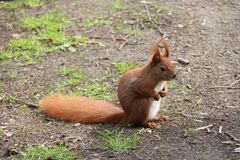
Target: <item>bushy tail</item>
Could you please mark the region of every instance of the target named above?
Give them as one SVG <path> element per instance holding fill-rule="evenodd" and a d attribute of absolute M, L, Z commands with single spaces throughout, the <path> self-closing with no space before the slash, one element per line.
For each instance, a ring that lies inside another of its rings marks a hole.
<path fill-rule="evenodd" d="M 122 123 L 124 119 L 124 113 L 122 109 L 111 104 L 107 102 L 99 100 L 94 100 L 86 97 L 76 96 L 65 96 L 62 95 L 58 96 L 51 96 L 43 98 L 40 102 L 40 110 L 48 115 L 48 116 L 53 118 L 62 120 L 78 122 L 83 123 L 97 123 L 101 122 Z"/>

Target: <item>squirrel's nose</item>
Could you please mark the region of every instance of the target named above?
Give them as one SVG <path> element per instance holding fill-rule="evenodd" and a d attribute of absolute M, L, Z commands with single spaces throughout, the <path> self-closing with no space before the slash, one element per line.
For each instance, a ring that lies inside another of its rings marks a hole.
<path fill-rule="evenodd" d="M 173 77 L 174 80 L 176 78 L 176 74 L 174 74 Z"/>

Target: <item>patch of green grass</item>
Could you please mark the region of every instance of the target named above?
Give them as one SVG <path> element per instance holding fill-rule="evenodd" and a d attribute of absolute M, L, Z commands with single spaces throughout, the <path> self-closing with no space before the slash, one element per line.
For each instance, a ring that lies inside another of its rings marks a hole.
<path fill-rule="evenodd" d="M 30 52 L 28 53 L 36 56 L 40 56 L 45 49 L 45 48 L 36 38 L 36 37 L 29 36 L 29 37 L 18 39 L 14 39 L 10 40 L 9 45 L 9 49 L 13 52 L 19 53 L 23 52 Z M 23 54 L 25 53 L 21 53 Z"/>
<path fill-rule="evenodd" d="M 172 10 L 171 9 L 171 8 L 168 7 L 163 5 L 159 2 L 155 2 L 157 3 L 152 3 L 152 5 L 154 8 L 155 9 L 162 13 L 166 13 Z"/>
<path fill-rule="evenodd" d="M 22 27 L 28 29 L 35 30 L 37 33 L 37 39 L 46 43 L 52 47 L 47 51 L 50 52 L 60 49 L 63 50 L 68 49 L 72 52 L 76 51 L 75 47 L 73 46 L 80 45 L 84 45 L 88 43 L 92 43 L 94 41 L 92 40 L 87 40 L 87 38 L 83 36 L 71 36 L 67 34 L 64 30 L 71 22 L 68 17 L 68 15 L 64 12 L 63 12 L 58 9 L 54 9 L 54 10 L 48 12 L 44 14 L 40 15 L 36 17 L 26 16 L 22 18 L 21 23 Z"/>
<path fill-rule="evenodd" d="M 120 10 L 128 8 L 127 7 L 127 5 L 122 2 L 120 1 L 122 0 L 115 0 L 112 4 L 112 8 L 115 10 Z"/>
<path fill-rule="evenodd" d="M 83 36 L 74 36 L 70 38 L 69 41 L 69 42 L 72 46 L 79 45 L 79 44 L 82 45 L 88 44 L 95 43 L 95 39 L 88 39 L 87 37 Z"/>
<path fill-rule="evenodd" d="M 94 19 L 95 18 L 90 18 L 83 20 L 84 21 L 80 24 L 84 27 L 88 27 L 97 26 L 104 25 L 110 23 L 110 22 L 107 18 L 101 17 L 100 18 Z"/>
<path fill-rule="evenodd" d="M 31 146 L 27 147 L 25 151 L 23 151 L 23 156 L 19 159 L 24 160 L 45 160 L 49 159 L 64 160 L 74 160 L 80 157 L 80 155 L 76 153 L 72 152 L 67 148 L 63 145 L 56 146 L 54 147 L 50 146 L 46 147 L 38 145 L 39 146 Z"/>
<path fill-rule="evenodd" d="M 3 60 L 7 60 L 12 58 L 16 58 L 23 57 L 26 61 L 27 64 L 31 64 L 35 63 L 35 62 L 34 58 L 38 58 L 44 55 L 45 51 L 47 50 L 45 46 L 39 41 L 35 38 L 37 37 L 29 36 L 24 38 L 18 39 L 14 39 L 10 40 L 9 44 L 8 44 L 7 48 L 0 51 L 0 59 Z"/>
<path fill-rule="evenodd" d="M 187 134 L 193 134 L 198 131 L 196 131 L 197 126 L 197 122 L 192 120 L 189 122 L 191 125 L 191 126 L 187 128 L 185 128 L 183 129 L 186 135 Z"/>
<path fill-rule="evenodd" d="M 168 83 L 168 87 L 171 89 L 177 89 L 179 86 L 177 82 L 175 81 L 169 81 Z"/>
<path fill-rule="evenodd" d="M 41 31 L 43 32 L 39 32 L 39 37 L 37 37 L 41 40 L 49 41 L 55 45 L 61 45 L 66 44 L 69 38 L 68 37 L 66 34 L 67 33 L 57 31 L 45 30 Z M 71 46 L 71 44 L 68 45 Z"/>
<path fill-rule="evenodd" d="M 175 81 L 169 81 L 168 83 L 168 87 L 171 89 L 179 89 L 182 94 L 184 95 L 188 94 L 191 90 L 189 89 L 184 85 L 180 84 Z"/>
<path fill-rule="evenodd" d="M 10 40 L 9 44 L 8 44 L 7 48 L 0 51 L 0 59 L 4 61 L 9 59 L 23 57 L 23 59 L 25 59 L 27 64 L 31 64 L 35 63 L 34 57 L 36 59 L 44 55 L 46 48 L 43 44 L 34 37 L 29 36 L 24 38 L 18 39 L 14 39 Z"/>
<path fill-rule="evenodd" d="M 15 9 L 21 7 L 23 3 L 20 1 L 13 1 L 9 2 L 5 2 L 3 3 L 4 2 L 0 3 L 0 9 L 10 9 L 8 10 Z"/>
<path fill-rule="evenodd" d="M 181 101 L 180 101 L 176 103 L 171 104 L 171 107 L 167 106 L 169 105 L 163 106 L 163 107 L 167 109 L 168 111 L 169 109 L 170 117 L 172 117 L 172 119 L 176 119 L 182 116 L 182 114 L 181 114 L 184 109 L 188 109 L 186 107 L 188 106 L 187 102 L 183 100 Z M 175 99 L 179 99 L 175 96 L 171 96 L 170 98 L 174 100 Z"/>
<path fill-rule="evenodd" d="M 55 45 L 60 45 L 64 44 L 70 40 L 69 36 L 63 31 L 70 23 L 69 19 L 66 13 L 56 9 L 53 10 L 48 12 L 44 14 L 37 16 L 38 17 L 24 16 L 21 20 L 21 25 L 22 27 L 27 29 L 36 30 L 37 32 L 37 39 L 40 40 L 50 41 L 51 42 Z"/>
<path fill-rule="evenodd" d="M 64 66 L 60 68 L 58 72 L 59 72 L 59 74 L 63 77 L 67 76 L 67 80 L 66 78 L 63 82 L 57 84 L 58 87 L 57 87 L 59 91 L 63 91 L 70 88 L 74 87 L 80 84 L 82 79 L 84 78 L 84 72 L 82 71 L 78 71 L 77 67 L 73 66 Z"/>
<path fill-rule="evenodd" d="M 24 0 L 24 5 L 29 7 L 32 8 L 42 6 L 43 2 L 43 0 Z"/>
<path fill-rule="evenodd" d="M 98 144 L 98 148 L 109 151 L 114 152 L 125 152 L 129 150 L 135 149 L 137 148 L 137 144 L 140 139 L 140 136 L 137 134 L 133 134 L 129 136 L 126 136 L 123 131 L 124 130 L 120 130 L 112 131 L 107 130 L 105 131 L 101 131 L 97 133 L 101 136 L 102 142 L 103 143 Z"/>
<path fill-rule="evenodd" d="M 151 20 L 149 20 L 148 12 L 145 10 L 132 10 L 130 13 L 132 18 L 133 17 L 134 19 L 138 19 L 138 23 L 143 27 L 155 29 L 157 28 L 156 24 Z M 156 14 L 151 14 L 151 19 L 154 19 L 156 22 L 158 18 L 158 15 Z"/>
<path fill-rule="evenodd" d="M 122 74 L 132 69 L 139 67 L 139 64 L 138 64 L 131 62 L 116 62 L 118 63 L 113 63 L 113 65 L 116 69 L 117 67 L 118 72 L 121 74 Z"/>
<path fill-rule="evenodd" d="M 80 87 L 76 89 L 72 92 L 71 91 L 71 95 L 80 96 L 84 96 L 91 97 L 97 99 L 102 99 L 112 101 L 116 96 L 116 94 L 111 92 L 110 89 L 107 85 L 108 84 L 101 84 L 97 81 L 92 80 L 89 84 L 83 87 Z"/>
<path fill-rule="evenodd" d="M 139 29 L 134 29 L 127 25 L 122 23 L 117 23 L 114 27 L 115 31 L 120 33 L 127 34 L 130 36 L 132 36 L 137 37 L 141 35 L 141 33 Z"/>
<path fill-rule="evenodd" d="M 192 134 L 196 132 L 195 128 L 185 128 L 184 131 L 186 134 Z"/>
<path fill-rule="evenodd" d="M 59 9 L 55 9 L 46 13 L 39 15 L 35 17 L 24 15 L 26 16 L 22 16 L 21 23 L 20 23 L 23 28 L 30 30 L 34 30 L 36 34 L 27 36 L 23 35 L 21 39 L 14 39 L 10 40 L 9 45 L 0 51 L 0 60 L 7 61 L 5 60 L 16 58 L 14 59 L 20 58 L 25 60 L 27 64 L 32 64 L 37 63 L 40 57 L 41 57 L 47 53 L 56 51 L 57 50 L 64 50 L 68 49 L 69 51 L 74 52 L 78 49 L 74 48 L 78 45 L 83 45 L 91 43 L 95 43 L 93 39 L 88 40 L 86 37 L 78 36 L 71 36 L 64 31 L 65 29 L 71 22 L 69 19 L 67 14 Z"/>
<path fill-rule="evenodd" d="M 61 84 L 60 85 L 65 88 L 68 87 L 74 87 L 80 84 L 81 80 L 79 79 L 71 78 L 66 80 Z"/>
<path fill-rule="evenodd" d="M 82 52 L 81 53 L 80 51 L 79 56 L 81 60 L 84 56 L 84 53 Z"/>
<path fill-rule="evenodd" d="M 41 22 L 38 21 L 40 20 L 38 20 L 34 17 L 28 16 L 26 16 L 21 19 L 21 24 L 23 28 L 32 29 L 36 29 L 40 27 L 41 26 Z"/>
<path fill-rule="evenodd" d="M 4 81 L 0 80 L 0 89 L 2 89 L 5 85 Z"/>
<path fill-rule="evenodd" d="M 170 113 L 170 118 L 171 116 L 173 120 L 175 117 L 175 119 L 180 116 L 180 113 L 179 108 L 175 107 L 172 107 Z"/>
<path fill-rule="evenodd" d="M 23 6 L 24 6 L 28 7 L 33 8 L 37 7 L 42 6 L 43 2 L 43 0 L 15 0 L 8 2 L 0 3 L 0 9 L 7 9 L 11 10 L 19 8 Z"/>
<path fill-rule="evenodd" d="M 14 100 L 9 97 L 5 97 L 4 100 L 5 102 L 10 104 L 12 104 L 10 105 L 15 104 L 15 100 Z"/>
<path fill-rule="evenodd" d="M 17 72 L 15 71 L 9 71 L 5 74 L 10 78 L 13 79 L 17 78 Z"/>
<path fill-rule="evenodd" d="M 84 96 L 91 97 L 97 99 L 102 99 L 111 101 L 116 98 L 116 94 L 112 92 L 112 91 L 108 84 L 108 83 L 104 81 L 109 78 L 110 74 L 111 73 L 106 72 L 105 74 L 107 74 L 100 79 L 90 79 L 87 84 L 83 85 L 84 84 L 81 84 L 83 77 L 84 79 L 84 75 L 83 71 L 78 71 L 78 69 L 74 66 L 64 66 L 59 69 L 58 72 L 62 77 L 66 77 L 64 81 L 57 83 L 56 91 L 60 92 L 64 92 L 69 91 L 71 95 L 78 96 Z"/>
<path fill-rule="evenodd" d="M 20 109 L 22 112 L 26 112 L 28 110 L 28 106 L 25 104 L 21 105 L 20 104 Z"/>
<path fill-rule="evenodd" d="M 122 30 L 120 31 L 122 32 L 129 35 L 129 36 L 133 36 L 136 37 L 140 35 L 140 31 L 138 29 L 134 29 L 130 27 L 127 27 Z"/>
<path fill-rule="evenodd" d="M 59 71 L 58 71 L 61 76 L 66 76 L 70 74 L 75 74 L 73 73 L 77 72 L 77 67 L 75 66 L 64 66 L 60 68 Z"/>
<path fill-rule="evenodd" d="M 217 113 L 218 112 L 218 108 L 213 107 L 209 107 L 208 110 L 211 114 Z"/>
<path fill-rule="evenodd" d="M 130 15 L 133 19 L 137 19 L 138 24 L 140 24 L 140 27 L 149 28 L 149 29 L 151 28 L 155 30 L 156 28 L 157 30 L 157 26 L 154 22 L 154 21 L 158 22 L 161 16 L 157 16 L 159 15 L 155 13 L 156 9 L 158 12 L 162 12 L 164 13 L 172 11 L 171 8 L 167 7 L 162 5 L 158 2 L 155 3 L 151 1 L 149 1 L 148 4 L 149 8 L 149 12 L 145 11 L 147 10 L 142 10 L 134 9 L 136 10 L 131 10 Z M 149 19 L 149 14 L 151 17 L 151 19 Z"/>
<path fill-rule="evenodd" d="M 4 131 L 1 127 L 0 129 L 0 139 L 3 135 L 4 137 Z"/>
<path fill-rule="evenodd" d="M 0 49 L 0 60 L 5 61 L 6 61 L 14 57 L 13 53 L 11 51 L 2 49 L 1 51 Z"/>
<path fill-rule="evenodd" d="M 57 43 L 55 44 L 56 46 L 52 48 L 53 51 L 57 50 L 61 49 L 59 50 L 64 50 L 64 52 L 67 48 L 70 52 L 76 52 L 77 48 L 76 50 L 75 46 L 80 45 L 84 45 L 88 44 L 95 43 L 93 39 L 88 40 L 87 37 L 77 36 L 69 37 L 71 36 L 66 36 L 62 37 L 62 41 L 58 41 L 58 45 Z M 53 40 L 53 37 L 49 37 L 50 39 L 48 40 Z"/>
<path fill-rule="evenodd" d="M 55 9 L 53 10 L 48 12 L 44 14 L 40 15 L 36 17 L 28 16 L 24 16 L 21 20 L 21 25 L 23 28 L 30 29 L 35 29 L 33 30 L 40 29 L 45 29 L 48 31 L 59 31 L 67 27 L 68 24 L 72 24 L 71 23 L 68 17 L 68 15 L 64 12 L 59 10 L 59 9 Z"/>
<path fill-rule="evenodd" d="M 180 88 L 182 94 L 185 95 L 191 92 L 192 91 L 185 86 L 186 85 L 181 85 Z"/>

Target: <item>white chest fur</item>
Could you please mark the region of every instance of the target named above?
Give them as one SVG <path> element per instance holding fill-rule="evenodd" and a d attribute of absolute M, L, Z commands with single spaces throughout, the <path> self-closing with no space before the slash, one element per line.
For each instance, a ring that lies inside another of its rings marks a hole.
<path fill-rule="evenodd" d="M 151 102 L 149 111 L 148 115 L 147 120 L 150 120 L 155 117 L 158 113 L 160 108 L 160 104 L 161 98 L 157 101 L 151 98 Z M 155 88 L 154 90 L 157 92 L 159 92 L 163 89 L 164 85 L 165 82 L 159 82 Z"/>

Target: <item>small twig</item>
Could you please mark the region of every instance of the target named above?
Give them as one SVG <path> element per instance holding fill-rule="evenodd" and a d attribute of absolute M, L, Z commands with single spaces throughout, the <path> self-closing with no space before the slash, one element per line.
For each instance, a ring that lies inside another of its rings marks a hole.
<path fill-rule="evenodd" d="M 212 131 L 208 128 L 206 128 L 207 130 L 207 132 L 211 132 Z"/>
<path fill-rule="evenodd" d="M 123 46 L 127 44 L 128 40 L 126 40 L 126 41 L 122 43 L 118 49 L 121 50 Z"/>
<path fill-rule="evenodd" d="M 99 36 L 89 36 L 89 38 L 102 39 L 106 39 L 120 41 L 125 41 L 125 39 L 123 38 L 115 38 L 111 37 Z"/>
<path fill-rule="evenodd" d="M 222 131 L 222 126 L 220 124 L 219 128 L 219 132 L 221 135 Z"/>
<path fill-rule="evenodd" d="M 212 67 L 210 66 L 202 66 L 198 65 L 190 68 L 191 69 L 201 68 L 208 69 L 212 69 Z"/>
<path fill-rule="evenodd" d="M 198 106 L 202 100 L 202 96 L 197 102 Z"/>
<path fill-rule="evenodd" d="M 240 89 L 240 87 L 231 87 L 238 82 L 240 82 L 240 78 L 239 80 L 237 80 L 233 82 L 228 86 L 213 86 L 208 88 L 211 89 L 215 89 L 220 88 L 233 89 Z"/>
<path fill-rule="evenodd" d="M 3 96 L 0 97 L 0 102 L 6 95 L 6 93 L 4 93 Z"/>
<path fill-rule="evenodd" d="M 161 31 L 161 28 L 160 30 L 159 25 L 156 21 L 156 20 L 151 17 L 147 4 L 144 5 L 144 6 L 147 12 L 147 14 L 149 21 L 153 23 L 158 30 L 161 36 L 164 37 L 165 37 L 165 33 Z"/>
<path fill-rule="evenodd" d="M 36 108 L 40 107 L 39 106 L 33 103 L 27 102 L 24 101 L 11 96 L 12 95 L 6 94 L 8 97 L 15 101 L 25 104 L 30 107 Z"/>
<path fill-rule="evenodd" d="M 122 39 L 126 40 L 127 40 L 127 39 L 130 35 L 131 34 L 128 34 Z"/>
<path fill-rule="evenodd" d="M 240 139 L 237 138 L 229 133 L 225 132 L 224 134 L 225 134 L 231 138 L 233 140 L 237 142 L 240 142 Z"/>
<path fill-rule="evenodd" d="M 209 87 L 209 89 L 217 89 L 221 88 L 232 89 L 240 89 L 240 87 L 236 87 L 226 86 L 211 86 L 213 87 Z"/>
<path fill-rule="evenodd" d="M 201 130 L 208 129 L 214 125 L 212 124 L 209 125 L 201 127 L 195 129 L 195 131 Z"/>
<path fill-rule="evenodd" d="M 240 82 L 240 78 L 239 80 L 237 80 L 230 84 L 230 88 L 231 87 L 238 82 Z"/>
<path fill-rule="evenodd" d="M 127 35 L 122 39 L 125 39 L 125 42 L 122 43 L 118 49 L 121 50 L 123 46 L 127 44 L 128 40 L 127 38 L 130 36 L 129 34 Z"/>
<path fill-rule="evenodd" d="M 178 57 L 177 62 L 184 65 L 187 65 L 191 62 L 189 60 L 181 58 L 179 58 Z"/>
<path fill-rule="evenodd" d="M 148 6 L 145 4 L 144 6 L 147 12 L 148 19 L 151 21 L 152 21 L 152 19 L 149 12 Z"/>
<path fill-rule="evenodd" d="M 234 144 L 234 141 L 223 141 L 220 143 L 225 144 Z"/>

